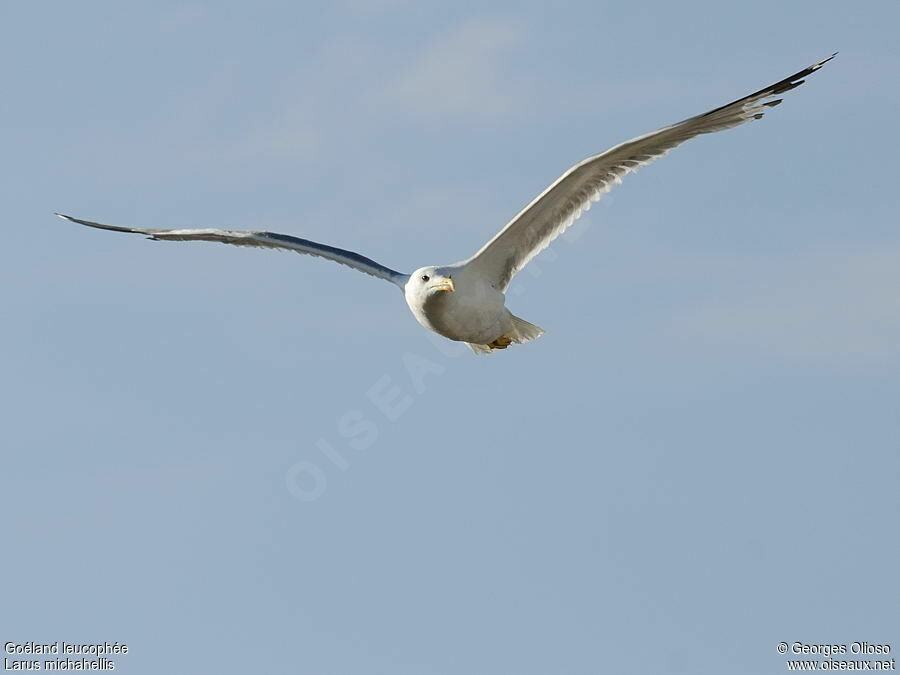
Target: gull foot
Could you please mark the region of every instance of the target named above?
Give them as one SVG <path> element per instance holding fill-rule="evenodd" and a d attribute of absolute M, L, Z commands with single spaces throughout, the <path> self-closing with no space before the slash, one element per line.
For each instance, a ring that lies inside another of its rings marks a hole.
<path fill-rule="evenodd" d="M 504 335 L 502 335 L 495 340 L 487 345 L 490 349 L 505 349 L 512 343 L 512 339 Z"/>

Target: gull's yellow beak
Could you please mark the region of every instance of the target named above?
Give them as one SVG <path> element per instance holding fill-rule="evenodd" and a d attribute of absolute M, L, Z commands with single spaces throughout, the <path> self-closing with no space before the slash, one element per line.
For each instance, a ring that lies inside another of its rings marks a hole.
<path fill-rule="evenodd" d="M 452 292 L 455 291 L 455 286 L 452 278 L 447 278 L 431 287 L 435 290 L 440 291 L 448 291 Z"/>

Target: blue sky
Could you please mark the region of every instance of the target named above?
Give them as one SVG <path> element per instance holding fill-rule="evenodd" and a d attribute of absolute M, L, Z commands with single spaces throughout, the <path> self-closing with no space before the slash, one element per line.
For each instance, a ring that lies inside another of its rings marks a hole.
<path fill-rule="evenodd" d="M 896 3 L 667 3 L 442 3 L 350 0 L 332 3 L 258 2 L 6 3 L 0 11 L 5 222 L 0 277 L 4 288 L 2 498 L 5 521 L 3 641 L 116 641 L 129 644 L 116 669 L 128 673 L 740 673 L 781 672 L 777 643 L 897 642 L 896 578 L 900 413 L 900 238 L 898 227 Z M 396 288 L 332 264 L 290 254 L 209 245 L 159 243 L 76 227 L 52 217 L 54 210 L 105 222 L 148 226 L 265 228 L 353 249 L 400 271 L 466 258 L 571 164 L 620 141 L 718 106 L 837 51 L 842 53 L 758 123 L 693 141 L 623 182 L 515 280 L 507 303 L 514 313 L 548 330 L 539 341 L 484 358 L 432 337 L 413 320 Z"/>

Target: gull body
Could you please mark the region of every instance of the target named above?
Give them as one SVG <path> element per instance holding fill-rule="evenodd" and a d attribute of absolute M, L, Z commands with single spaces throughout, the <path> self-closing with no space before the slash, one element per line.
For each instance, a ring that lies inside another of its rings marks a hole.
<path fill-rule="evenodd" d="M 793 89 L 835 56 L 831 56 L 782 80 L 731 103 L 619 144 L 573 166 L 523 209 L 506 226 L 469 259 L 450 265 L 421 267 L 411 274 L 400 273 L 354 252 L 292 236 L 270 232 L 217 229 L 155 229 L 108 225 L 58 214 L 61 218 L 94 228 L 146 235 L 153 240 L 218 242 L 239 246 L 284 249 L 332 260 L 394 284 L 402 290 L 411 313 L 422 326 L 449 339 L 465 342 L 477 353 L 488 353 L 537 338 L 544 330 L 512 314 L 505 306 L 505 293 L 514 275 L 625 176 L 661 157 L 680 144 L 699 135 L 720 131 L 762 118 L 766 111 L 782 102 L 777 96 Z"/>
<path fill-rule="evenodd" d="M 411 275 L 404 285 L 404 294 L 408 307 L 422 326 L 449 339 L 468 343 L 476 352 L 483 353 L 504 348 L 513 342 L 523 342 L 539 336 L 543 330 L 511 314 L 505 305 L 505 294 L 477 273 L 477 268 L 469 267 L 465 262 L 449 266 L 420 268 Z"/>

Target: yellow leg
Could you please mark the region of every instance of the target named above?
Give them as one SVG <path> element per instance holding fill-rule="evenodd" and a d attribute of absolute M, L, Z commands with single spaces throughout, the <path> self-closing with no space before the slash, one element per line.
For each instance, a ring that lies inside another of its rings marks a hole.
<path fill-rule="evenodd" d="M 508 347 L 512 343 L 512 339 L 504 335 L 502 335 L 494 341 L 486 345 L 492 349 L 504 349 Z"/>

